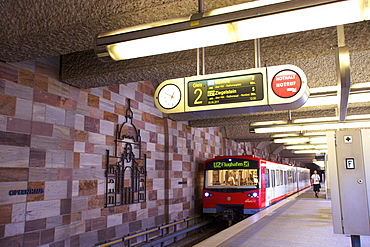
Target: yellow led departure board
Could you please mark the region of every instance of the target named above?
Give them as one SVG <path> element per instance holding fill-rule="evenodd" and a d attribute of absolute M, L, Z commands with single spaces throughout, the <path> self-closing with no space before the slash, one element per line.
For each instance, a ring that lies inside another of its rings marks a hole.
<path fill-rule="evenodd" d="M 258 101 L 264 99 L 263 84 L 263 78 L 261 73 L 254 74 L 217 78 L 213 78 L 201 80 L 191 81 L 188 82 L 188 106 L 190 107 L 210 105 L 224 104 L 241 102 Z"/>

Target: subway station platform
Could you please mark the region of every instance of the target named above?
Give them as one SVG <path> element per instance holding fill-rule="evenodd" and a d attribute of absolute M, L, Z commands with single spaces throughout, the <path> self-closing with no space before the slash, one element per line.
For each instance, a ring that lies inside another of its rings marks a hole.
<path fill-rule="evenodd" d="M 309 188 L 286 199 L 240 222 L 194 246 L 199 247 L 272 247 L 340 247 L 351 246 L 351 238 L 349 235 L 335 234 L 333 232 L 331 208 L 331 201 L 326 199 L 325 190 L 321 192 L 319 198 L 315 198 L 313 191 Z M 361 247 L 370 246 L 370 236 L 361 236 Z"/>

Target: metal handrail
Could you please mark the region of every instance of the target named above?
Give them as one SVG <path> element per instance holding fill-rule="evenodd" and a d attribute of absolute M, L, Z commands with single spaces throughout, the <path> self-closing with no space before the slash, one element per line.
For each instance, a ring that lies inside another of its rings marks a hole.
<path fill-rule="evenodd" d="M 148 242 L 148 234 L 158 231 L 158 235 L 156 236 L 163 236 L 163 230 L 167 229 L 172 226 L 174 226 L 174 230 L 176 231 L 176 227 L 177 225 L 185 222 L 185 223 L 189 224 L 189 221 L 194 220 L 196 220 L 202 216 L 198 215 L 193 217 L 182 219 L 184 220 L 177 221 L 164 225 L 157 227 L 141 232 L 127 236 L 120 239 L 116 240 L 106 243 L 98 245 L 95 246 L 98 247 L 106 247 L 122 242 L 127 242 L 129 247 L 131 246 L 130 240 L 141 236 L 146 235 L 146 241 L 144 242 Z M 199 227 L 203 226 L 204 225 L 200 225 Z M 187 227 L 189 227 L 188 224 Z M 195 229 L 190 229 L 193 230 Z"/>

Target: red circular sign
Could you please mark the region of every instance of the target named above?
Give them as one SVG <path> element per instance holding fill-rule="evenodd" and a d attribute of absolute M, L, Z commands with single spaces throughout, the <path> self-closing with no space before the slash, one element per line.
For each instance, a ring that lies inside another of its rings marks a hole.
<path fill-rule="evenodd" d="M 275 94 L 280 97 L 284 98 L 288 98 L 293 96 L 297 94 L 299 91 L 301 87 L 302 82 L 300 77 L 295 71 L 289 70 L 283 70 L 278 73 L 273 77 L 272 84 L 272 88 Z"/>

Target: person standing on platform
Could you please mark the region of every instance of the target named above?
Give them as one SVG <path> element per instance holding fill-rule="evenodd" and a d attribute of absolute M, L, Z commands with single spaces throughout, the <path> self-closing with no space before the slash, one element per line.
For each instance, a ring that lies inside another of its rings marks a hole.
<path fill-rule="evenodd" d="M 315 197 L 318 198 L 318 194 L 320 191 L 320 178 L 321 180 L 319 173 L 318 175 L 316 170 L 314 170 L 314 172 L 311 177 L 311 185 L 313 185 L 313 189 L 315 193 Z"/>

